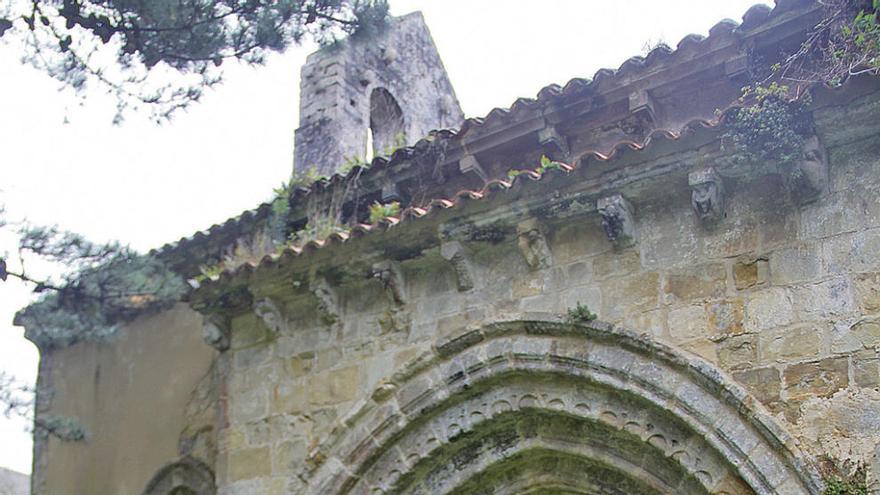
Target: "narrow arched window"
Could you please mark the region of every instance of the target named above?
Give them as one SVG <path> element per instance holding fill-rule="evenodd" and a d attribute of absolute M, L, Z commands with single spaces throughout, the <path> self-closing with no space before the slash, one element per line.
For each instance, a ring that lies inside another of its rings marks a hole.
<path fill-rule="evenodd" d="M 372 147 L 372 156 L 387 155 L 406 144 L 405 127 L 403 112 L 394 97 L 385 88 L 377 88 L 372 91 L 370 98 L 370 132 Z"/>

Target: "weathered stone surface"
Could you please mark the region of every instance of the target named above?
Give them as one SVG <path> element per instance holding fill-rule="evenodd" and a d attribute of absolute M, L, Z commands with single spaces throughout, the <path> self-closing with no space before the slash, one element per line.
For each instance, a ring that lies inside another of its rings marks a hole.
<path fill-rule="evenodd" d="M 622 317 L 626 311 L 648 310 L 656 307 L 659 300 L 660 286 L 660 277 L 658 273 L 652 272 L 647 272 L 642 274 L 619 279 L 615 278 L 603 282 L 601 286 L 602 290 L 603 306 L 602 314 L 607 318 L 616 320 Z"/>
<path fill-rule="evenodd" d="M 859 306 L 864 313 L 875 313 L 880 312 L 880 273 L 871 273 L 867 274 L 859 274 L 854 277 L 854 282 L 858 299 Z"/>
<path fill-rule="evenodd" d="M 229 481 L 235 481 L 271 475 L 272 466 L 270 453 L 270 449 L 265 447 L 235 450 L 231 452 L 229 458 L 228 475 Z"/>
<path fill-rule="evenodd" d="M 736 289 L 743 290 L 766 282 L 767 278 L 768 264 L 766 260 L 759 259 L 754 261 L 738 261 L 734 264 L 733 269 L 734 282 Z"/>
<path fill-rule="evenodd" d="M 763 368 L 756 368 L 733 373 L 734 379 L 745 386 L 755 397 L 763 403 L 768 406 L 775 403 L 781 399 L 780 395 L 782 388 L 781 372 L 776 368 L 772 367 L 765 367 Z"/>
<path fill-rule="evenodd" d="M 824 333 L 821 328 L 811 325 L 798 325 L 787 327 L 779 327 L 761 332 L 759 336 L 759 348 L 760 360 L 764 363 L 783 363 L 801 360 L 818 356 L 821 349 L 821 344 L 824 338 Z"/>
<path fill-rule="evenodd" d="M 692 301 L 720 296 L 724 294 L 726 287 L 726 271 L 723 264 L 710 264 L 692 268 L 687 270 L 671 272 L 666 276 L 665 290 L 667 302 L 684 301 Z"/>
<path fill-rule="evenodd" d="M 785 389 L 788 400 L 797 400 L 812 397 L 826 397 L 830 396 L 839 390 L 848 386 L 849 382 L 849 367 L 847 358 L 827 358 L 822 360 L 796 364 L 786 367 L 784 371 Z"/>
<path fill-rule="evenodd" d="M 880 356 L 876 350 L 872 349 L 873 350 L 861 351 L 854 354 L 852 359 L 853 373 L 853 378 L 857 386 L 862 387 L 870 387 L 875 388 L 880 386 Z"/>
<path fill-rule="evenodd" d="M 880 229 L 873 229 L 844 234 L 829 238 L 823 241 L 821 254 L 823 259 L 823 265 L 829 273 L 838 274 L 853 272 L 874 272 L 880 269 L 880 258 L 876 254 L 880 249 Z"/>
<path fill-rule="evenodd" d="M 353 400 L 360 389 L 360 370 L 359 366 L 349 366 L 344 368 L 328 371 L 314 375 L 309 386 L 309 400 L 311 404 L 318 405 L 325 405 L 338 403 Z"/>
<path fill-rule="evenodd" d="M 832 334 L 831 347 L 832 352 L 839 353 L 853 352 L 865 349 L 872 349 L 877 348 L 880 343 L 880 321 L 872 320 L 859 320 L 850 325 L 843 323 L 836 326 L 835 330 Z"/>
<path fill-rule="evenodd" d="M 670 310 L 668 318 L 668 330 L 673 339 L 680 341 L 685 341 L 694 339 L 704 337 L 708 334 L 708 324 L 706 314 L 703 306 L 695 305 Z"/>
<path fill-rule="evenodd" d="M 822 274 L 822 267 L 818 249 L 813 245 L 799 245 L 794 247 L 777 250 L 771 253 L 769 260 L 771 281 L 776 285 L 784 285 L 814 280 Z"/>
<path fill-rule="evenodd" d="M 745 330 L 744 325 L 745 305 L 743 299 L 737 299 L 709 301 L 705 304 L 708 321 L 708 326 L 710 333 L 710 337 L 742 334 Z"/>
<path fill-rule="evenodd" d="M 787 290 L 780 288 L 768 288 L 749 295 L 746 305 L 746 316 L 745 327 L 747 331 L 759 331 L 790 324 L 794 318 L 794 312 L 791 299 Z"/>
<path fill-rule="evenodd" d="M 728 337 L 720 341 L 718 347 L 718 360 L 720 365 L 726 369 L 740 369 L 750 367 L 758 362 L 758 347 L 757 336 L 749 334 Z"/>
<path fill-rule="evenodd" d="M 641 267 L 641 262 L 638 251 L 633 249 L 620 252 L 621 253 L 605 253 L 593 258 L 593 272 L 596 279 L 599 280 L 604 279 L 610 276 L 619 276 L 631 274 L 638 272 Z"/>

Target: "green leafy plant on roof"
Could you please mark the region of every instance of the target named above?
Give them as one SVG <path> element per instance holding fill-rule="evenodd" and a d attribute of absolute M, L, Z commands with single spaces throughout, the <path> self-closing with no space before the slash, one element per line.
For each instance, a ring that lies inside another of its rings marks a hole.
<path fill-rule="evenodd" d="M 398 216 L 400 212 L 400 203 L 396 201 L 384 204 L 382 203 L 376 202 L 370 205 L 369 210 L 369 219 L 371 224 L 376 224 L 385 219 Z"/>
<path fill-rule="evenodd" d="M 564 170 L 564 164 L 561 162 L 553 160 L 545 155 L 542 155 L 539 165 L 534 171 L 537 173 L 542 175 L 549 170 Z M 507 173 L 509 179 L 513 179 L 519 175 L 530 172 L 528 170 L 522 169 L 510 169 Z"/>

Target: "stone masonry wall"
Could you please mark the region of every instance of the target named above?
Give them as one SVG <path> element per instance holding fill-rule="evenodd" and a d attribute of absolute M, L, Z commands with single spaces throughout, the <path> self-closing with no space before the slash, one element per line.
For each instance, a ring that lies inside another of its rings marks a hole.
<path fill-rule="evenodd" d="M 337 287 L 333 311 L 316 311 L 312 296 L 293 297 L 279 304 L 279 317 L 269 323 L 252 313 L 233 319 L 231 348 L 222 355 L 228 398 L 225 427 L 218 432 L 217 482 L 221 494 L 284 493 L 301 489 L 312 451 L 327 439 L 330 431 L 363 403 L 374 388 L 424 351 L 470 327 L 497 320 L 521 318 L 533 311 L 563 314 L 580 302 L 598 314 L 600 320 L 620 325 L 704 358 L 751 391 L 798 439 L 811 456 L 865 461 L 879 475 L 875 452 L 880 444 L 880 358 L 880 157 L 880 140 L 874 132 L 858 132 L 842 124 L 855 118 L 848 113 L 858 106 L 863 117 L 876 111 L 876 95 L 843 108 L 833 107 L 816 113 L 817 130 L 828 151 L 830 188 L 814 203 L 798 207 L 791 199 L 779 174 L 746 174 L 724 178 L 726 216 L 714 230 L 703 229 L 691 206 L 691 192 L 684 177 L 658 183 L 654 191 L 632 199 L 638 241 L 633 246 L 617 250 L 608 240 L 597 215 L 551 222 L 543 227 L 544 256 L 529 265 L 516 241 L 474 243 L 468 248 L 473 288 L 462 290 L 454 269 L 439 256 L 425 256 L 401 263 L 402 287 L 396 292 L 376 278 Z M 657 160 L 703 166 L 699 153 L 690 152 Z"/>

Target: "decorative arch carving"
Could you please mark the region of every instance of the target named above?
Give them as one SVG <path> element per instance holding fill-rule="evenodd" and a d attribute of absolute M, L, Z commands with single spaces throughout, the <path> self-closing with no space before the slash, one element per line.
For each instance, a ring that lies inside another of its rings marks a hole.
<path fill-rule="evenodd" d="M 387 150 L 400 146 L 401 136 L 405 141 L 405 134 L 406 130 L 404 116 L 400 106 L 397 101 L 387 89 L 379 87 L 372 90 L 370 97 L 370 130 L 372 137 L 373 156 L 383 155 Z"/>
<path fill-rule="evenodd" d="M 183 457 L 164 466 L 154 475 L 144 490 L 143 495 L 215 495 L 217 491 L 212 470 L 205 464 L 195 459 L 188 457 Z"/>
<path fill-rule="evenodd" d="M 700 494 L 819 494 L 822 483 L 796 443 L 754 399 L 711 364 L 631 332 L 598 322 L 582 325 L 546 320 L 500 322 L 462 333 L 415 360 L 378 388 L 369 403 L 342 421 L 326 443 L 313 454 L 305 494 L 475 494 L 563 493 L 584 494 L 653 493 Z"/>

